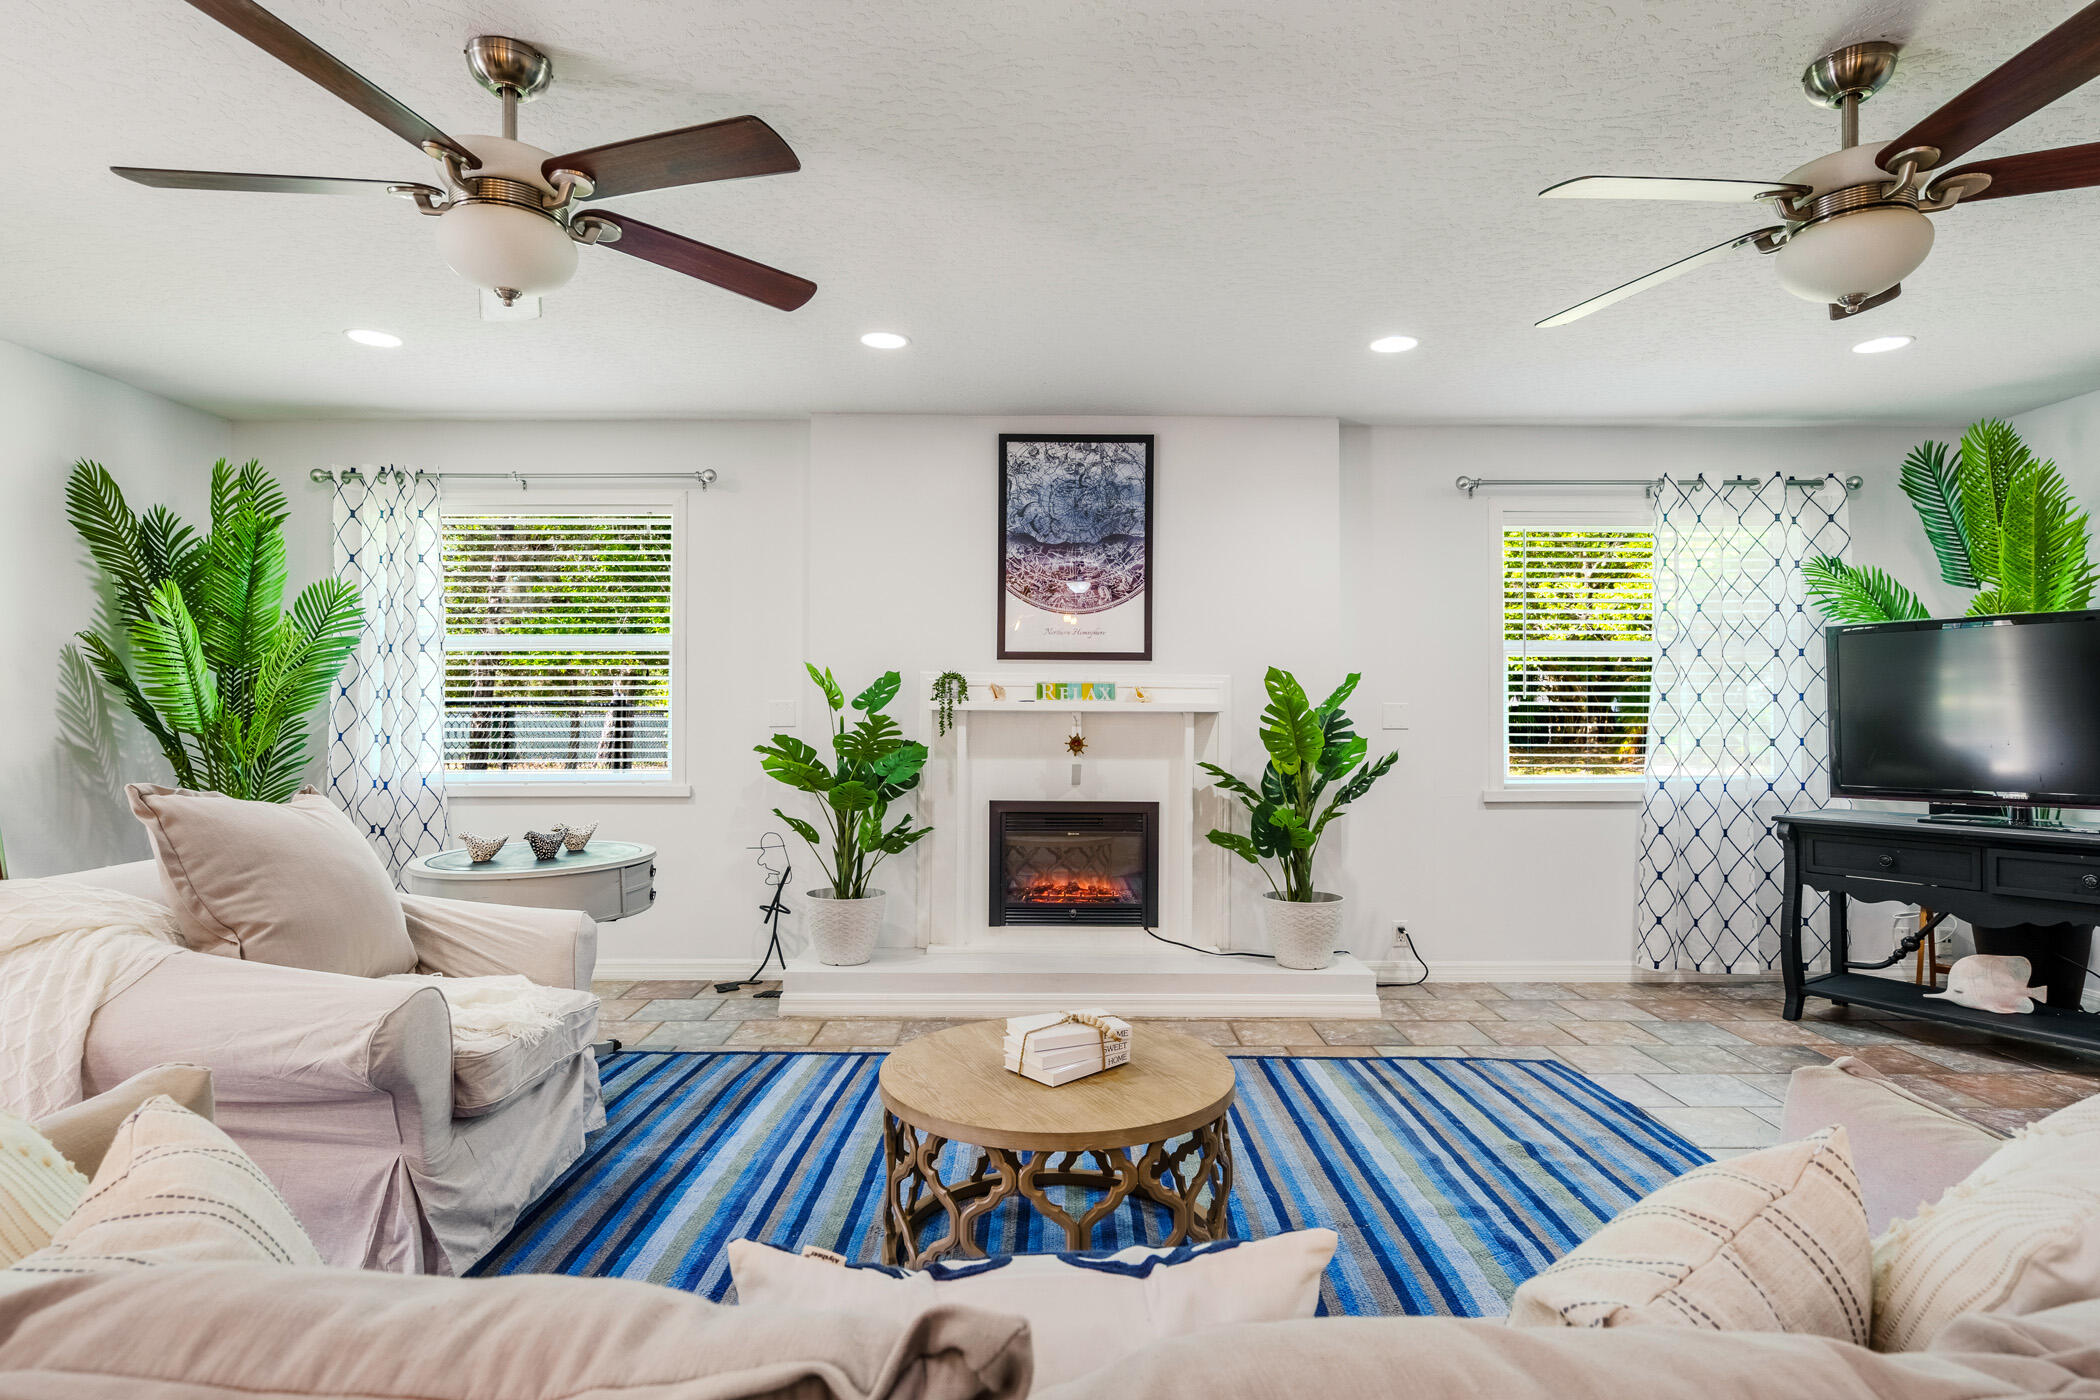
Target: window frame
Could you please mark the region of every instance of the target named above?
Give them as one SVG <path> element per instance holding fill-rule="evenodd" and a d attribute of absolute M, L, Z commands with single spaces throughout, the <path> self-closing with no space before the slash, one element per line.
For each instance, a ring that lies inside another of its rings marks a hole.
<path fill-rule="evenodd" d="M 691 794 L 687 762 L 688 717 L 686 577 L 690 533 L 688 519 L 688 491 L 619 488 L 551 489 L 534 486 L 525 491 L 501 487 L 444 491 L 439 507 L 441 546 L 445 516 L 553 511 L 623 513 L 640 509 L 668 515 L 672 531 L 670 582 L 671 645 L 669 649 L 670 702 L 667 713 L 670 762 L 663 776 L 614 778 L 598 775 L 529 777 L 507 772 L 484 777 L 446 769 L 447 794 L 455 798 L 688 798 Z"/>
<path fill-rule="evenodd" d="M 1508 774 L 1507 642 L 1504 636 L 1504 535 L 1508 529 L 1638 529 L 1654 532 L 1658 522 L 1652 502 L 1643 497 L 1635 501 L 1581 496 L 1498 497 L 1490 502 L 1487 547 L 1490 572 L 1493 706 L 1496 722 L 1481 801 L 1489 805 L 1640 804 L 1645 784 L 1641 779 L 1578 778 L 1511 780 Z"/>

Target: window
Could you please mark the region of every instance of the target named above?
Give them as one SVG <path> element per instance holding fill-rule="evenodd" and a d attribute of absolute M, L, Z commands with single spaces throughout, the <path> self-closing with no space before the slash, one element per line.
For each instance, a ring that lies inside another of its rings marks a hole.
<path fill-rule="evenodd" d="M 447 509 L 442 526 L 447 611 L 444 760 L 453 782 L 667 782 L 673 777 L 675 506 L 667 505 L 624 508 Z"/>
<path fill-rule="evenodd" d="M 1498 513 L 1501 569 L 1504 719 L 1500 786 L 1506 791 L 1548 785 L 1626 784 L 1640 779 L 1646 752 L 1654 646 L 1652 554 L 1654 530 L 1644 511 L 1553 512 L 1512 510 Z"/>

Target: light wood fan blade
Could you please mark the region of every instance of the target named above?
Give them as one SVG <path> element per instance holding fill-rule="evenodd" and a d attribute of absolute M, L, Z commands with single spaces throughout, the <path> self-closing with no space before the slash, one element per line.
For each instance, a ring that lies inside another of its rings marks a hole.
<path fill-rule="evenodd" d="M 413 182 L 368 179 L 127 167 L 110 167 L 113 173 L 137 183 L 157 188 L 249 192 L 338 195 L 393 194 L 422 191 L 434 198 L 442 198 L 444 192 L 436 187 Z"/>
<path fill-rule="evenodd" d="M 1710 262 L 1717 261 L 1736 250 L 1783 232 L 1784 224 L 1750 232 L 1666 266 L 1537 322 L 1539 328 L 1559 326 L 1585 317 L 1626 298 L 1678 277 Z"/>
<path fill-rule="evenodd" d="M 412 144 L 423 149 L 434 147 L 456 154 L 469 168 L 479 162 L 465 147 L 386 92 L 377 87 L 252 0 L 186 0 L 192 7 L 211 17 Z"/>
<path fill-rule="evenodd" d="M 593 183 L 593 198 L 610 197 L 653 189 L 797 171 L 801 163 L 786 143 L 765 121 L 747 115 L 605 145 L 550 158 L 543 163 L 543 173 L 551 182 L 559 170 L 579 172 Z"/>
<path fill-rule="evenodd" d="M 1934 187 L 1965 175 L 1989 175 L 1991 182 L 1979 191 L 1962 195 L 1962 202 L 2082 188 L 2100 185 L 2100 142 L 1979 161 L 1947 172 L 1935 178 Z"/>
<path fill-rule="evenodd" d="M 814 282 L 609 210 L 593 209 L 578 218 L 587 227 L 592 220 L 618 229 L 618 239 L 598 244 L 715 285 L 782 310 L 793 311 L 807 302 L 818 290 Z"/>
<path fill-rule="evenodd" d="M 1637 176 L 1587 176 L 1564 181 L 1539 192 L 1539 198 L 1570 199 L 1633 199 L 1720 202 L 1752 202 L 1771 195 L 1804 195 L 1810 192 L 1808 187 L 1771 181 Z"/>
<path fill-rule="evenodd" d="M 1939 153 L 1933 165 L 1942 167 L 2100 74 L 2100 3 L 2090 4 L 1895 139 L 1883 149 L 1891 157 L 1911 147 L 1932 147 Z"/>

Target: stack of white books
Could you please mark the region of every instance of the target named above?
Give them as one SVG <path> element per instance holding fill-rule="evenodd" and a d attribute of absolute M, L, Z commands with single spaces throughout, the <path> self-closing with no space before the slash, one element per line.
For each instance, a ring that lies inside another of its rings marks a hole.
<path fill-rule="evenodd" d="M 1004 1044 L 1005 1069 L 1052 1087 L 1129 1062 L 1132 1030 L 1128 1023 L 1099 1009 L 1008 1018 Z"/>

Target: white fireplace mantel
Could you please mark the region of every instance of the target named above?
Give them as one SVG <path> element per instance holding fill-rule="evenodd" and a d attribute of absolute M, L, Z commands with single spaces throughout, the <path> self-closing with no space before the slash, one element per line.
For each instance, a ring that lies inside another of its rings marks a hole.
<path fill-rule="evenodd" d="M 1160 813 L 1158 933 L 1209 950 L 1233 947 L 1226 855 L 1204 837 L 1228 815 L 1200 761 L 1229 767 L 1229 676 L 1118 673 L 1116 700 L 1034 700 L 1037 682 L 1100 680 L 1099 670 L 1048 666 L 968 673 L 970 699 L 957 705 L 949 733 L 939 736 L 928 701 L 929 766 L 920 794 L 921 811 L 936 830 L 922 859 L 916 945 L 996 951 L 1126 949 L 1147 941 L 1141 930 L 992 927 L 989 922 L 990 802 L 997 800 L 1157 801 Z M 1076 719 L 1088 742 L 1087 753 L 1074 759 L 1062 746 Z M 921 693 L 930 694 L 934 674 L 926 674 Z"/>

